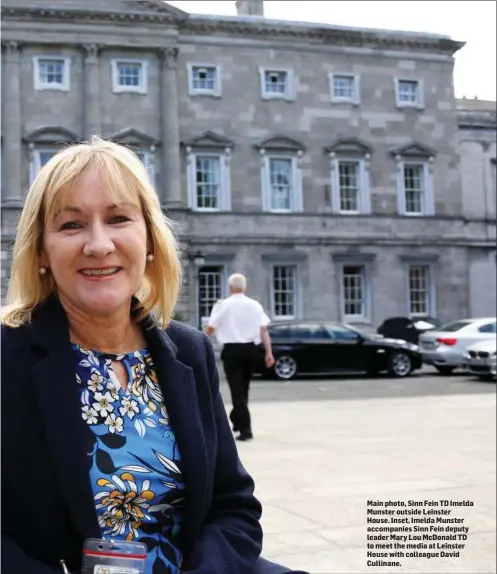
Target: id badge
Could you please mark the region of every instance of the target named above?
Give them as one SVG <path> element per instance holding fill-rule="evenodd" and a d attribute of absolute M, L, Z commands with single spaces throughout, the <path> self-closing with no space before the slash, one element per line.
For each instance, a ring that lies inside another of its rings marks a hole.
<path fill-rule="evenodd" d="M 137 542 L 128 542 L 109 539 L 86 539 L 83 548 L 83 574 L 144 574 L 147 555 L 147 548 L 145 544 Z"/>

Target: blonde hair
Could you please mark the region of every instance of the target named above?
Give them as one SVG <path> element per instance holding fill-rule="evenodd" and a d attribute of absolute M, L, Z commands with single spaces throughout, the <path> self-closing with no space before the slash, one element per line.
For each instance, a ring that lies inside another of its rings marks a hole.
<path fill-rule="evenodd" d="M 245 291 L 246 289 L 246 279 L 244 275 L 237 273 L 236 274 L 232 274 L 228 279 L 228 285 L 232 287 L 234 289 L 241 291 Z"/>
<path fill-rule="evenodd" d="M 139 206 L 143 213 L 154 258 L 153 262 L 147 265 L 141 287 L 135 295 L 139 301 L 134 318 L 138 321 L 153 311 L 163 326 L 167 328 L 177 299 L 182 277 L 178 244 L 174 230 L 174 223 L 164 215 L 156 192 L 141 161 L 130 149 L 94 136 L 90 141 L 68 147 L 53 156 L 40 171 L 30 188 L 25 201 L 17 231 L 6 305 L 1 312 L 1 323 L 11 327 L 18 327 L 30 322 L 34 310 L 57 290 L 51 274 L 39 275 L 39 269 L 44 229 L 48 221 L 66 205 L 71 193 L 83 172 L 92 166 L 97 168 L 106 185 L 117 199 Z"/>

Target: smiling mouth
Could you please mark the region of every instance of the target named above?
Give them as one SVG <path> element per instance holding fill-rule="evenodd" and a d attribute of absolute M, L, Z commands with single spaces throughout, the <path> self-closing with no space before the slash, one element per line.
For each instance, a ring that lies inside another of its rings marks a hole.
<path fill-rule="evenodd" d="M 119 267 L 111 267 L 113 268 L 97 269 L 83 269 L 78 272 L 89 277 L 103 277 L 110 276 L 114 275 L 122 269 Z"/>

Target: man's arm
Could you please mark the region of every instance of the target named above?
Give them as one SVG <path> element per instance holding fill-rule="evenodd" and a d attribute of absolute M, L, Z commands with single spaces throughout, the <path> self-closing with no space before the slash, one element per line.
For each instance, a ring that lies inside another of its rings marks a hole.
<path fill-rule="evenodd" d="M 209 325 L 204 330 L 205 334 L 210 337 L 213 333 L 214 333 L 215 329 L 214 327 Z"/>
<path fill-rule="evenodd" d="M 267 367 L 269 368 L 273 366 L 275 361 L 273 356 L 272 349 L 271 341 L 267 326 L 263 325 L 260 330 L 261 338 L 264 345 L 265 351 L 265 362 Z"/>

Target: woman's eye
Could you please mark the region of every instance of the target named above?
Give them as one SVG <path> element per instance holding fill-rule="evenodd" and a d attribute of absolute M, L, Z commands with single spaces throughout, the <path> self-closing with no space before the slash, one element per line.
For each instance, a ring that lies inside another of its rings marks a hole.
<path fill-rule="evenodd" d="M 110 223 L 122 223 L 128 221 L 130 219 L 124 216 L 114 216 L 110 221 Z"/>
<path fill-rule="evenodd" d="M 61 226 L 61 230 L 68 230 L 77 229 L 81 226 L 80 225 L 74 222 L 66 222 Z"/>

